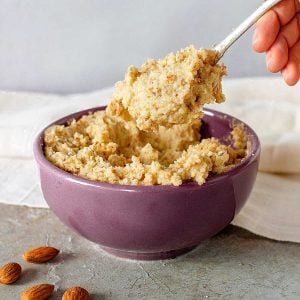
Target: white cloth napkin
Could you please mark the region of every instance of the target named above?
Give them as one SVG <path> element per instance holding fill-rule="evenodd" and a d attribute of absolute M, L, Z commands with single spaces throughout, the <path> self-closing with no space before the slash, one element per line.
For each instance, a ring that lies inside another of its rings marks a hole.
<path fill-rule="evenodd" d="M 253 191 L 245 206 L 232 223 L 261 235 L 278 240 L 300 242 L 300 86 L 292 87 L 287 87 L 280 78 L 246 78 L 244 79 L 233 79 L 224 81 L 224 92 L 227 98 L 226 102 L 220 105 L 210 105 L 211 108 L 225 112 L 237 117 L 249 124 L 259 135 L 262 145 L 262 150 L 259 175 Z M 0 92 L 0 202 L 40 207 L 47 207 L 40 191 L 35 165 L 32 159 L 32 146 L 33 140 L 38 131 L 54 120 L 67 114 L 83 109 L 106 104 L 113 88 L 110 88 L 87 94 L 65 96 L 24 93 Z"/>

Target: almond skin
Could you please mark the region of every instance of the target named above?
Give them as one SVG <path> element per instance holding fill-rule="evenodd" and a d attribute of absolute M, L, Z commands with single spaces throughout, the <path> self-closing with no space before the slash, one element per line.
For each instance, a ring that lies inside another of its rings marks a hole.
<path fill-rule="evenodd" d="M 49 299 L 52 294 L 54 289 L 54 285 L 48 284 L 40 284 L 31 287 L 23 291 L 22 295 L 21 296 L 21 300 L 44 300 Z"/>
<path fill-rule="evenodd" d="M 72 287 L 65 291 L 65 292 L 63 295 L 62 300 L 88 300 L 90 299 L 88 291 L 80 287 Z"/>
<path fill-rule="evenodd" d="M 5 284 L 10 284 L 16 281 L 20 277 L 22 270 L 21 266 L 18 263 L 12 262 L 10 263 L 9 263 L 0 268 L 0 283 Z"/>
<path fill-rule="evenodd" d="M 51 260 L 57 256 L 59 252 L 59 250 L 53 247 L 45 246 L 41 247 L 40 247 L 32 249 L 28 251 L 23 254 L 23 259 L 28 262 L 37 263 L 43 263 Z"/>

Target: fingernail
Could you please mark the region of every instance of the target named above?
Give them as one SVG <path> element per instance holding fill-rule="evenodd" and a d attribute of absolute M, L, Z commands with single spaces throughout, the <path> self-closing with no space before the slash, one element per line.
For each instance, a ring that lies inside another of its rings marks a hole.
<path fill-rule="evenodd" d="M 288 76 L 288 74 L 286 68 L 282 70 L 281 73 L 283 77 L 284 81 L 285 79 L 285 82 Z"/>
<path fill-rule="evenodd" d="M 266 55 L 266 64 L 268 69 L 269 69 L 272 63 L 272 52 L 270 51 L 268 51 Z"/>
<path fill-rule="evenodd" d="M 288 67 L 287 67 L 283 69 L 281 73 L 284 80 L 288 85 L 290 81 L 290 74 L 288 70 Z"/>

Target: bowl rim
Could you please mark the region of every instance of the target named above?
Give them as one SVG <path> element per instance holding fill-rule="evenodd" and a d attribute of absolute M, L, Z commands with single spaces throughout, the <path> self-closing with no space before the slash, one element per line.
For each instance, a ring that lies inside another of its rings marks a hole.
<path fill-rule="evenodd" d="M 78 111 L 67 115 L 51 123 L 40 131 L 35 138 L 33 148 L 34 157 L 37 163 L 41 168 L 48 169 L 58 177 L 65 177 L 65 180 L 71 181 L 74 183 L 82 185 L 101 189 L 134 192 L 153 192 L 179 190 L 186 190 L 197 189 L 206 187 L 226 178 L 236 175 L 240 171 L 254 162 L 258 157 L 260 153 L 260 142 L 258 136 L 252 128 L 244 122 L 237 118 L 225 113 L 211 109 L 205 108 L 203 110 L 204 114 L 213 117 L 230 119 L 231 123 L 236 122 L 241 123 L 244 125 L 248 135 L 251 139 L 251 153 L 237 165 L 229 170 L 221 174 L 214 175 L 208 178 L 206 182 L 200 185 L 196 182 L 186 182 L 179 186 L 167 185 L 125 185 L 102 182 L 88 179 L 75 175 L 57 167 L 46 158 L 43 151 L 44 141 L 43 139 L 45 130 L 51 126 L 65 123 L 67 120 L 79 118 L 83 116 L 100 110 L 104 110 L 107 106 L 100 106 L 98 107 L 94 107 Z"/>

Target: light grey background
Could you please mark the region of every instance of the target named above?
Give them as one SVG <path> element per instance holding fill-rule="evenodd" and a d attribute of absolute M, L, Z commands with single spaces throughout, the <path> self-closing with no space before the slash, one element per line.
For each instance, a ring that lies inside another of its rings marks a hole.
<path fill-rule="evenodd" d="M 110 0 L 0 0 L 0 89 L 64 93 L 83 92 L 97 89 L 111 85 L 117 80 L 121 79 L 128 65 L 133 64 L 138 66 L 146 59 L 150 57 L 158 58 L 191 44 L 208 47 L 222 39 L 260 4 L 261 0 L 225 0 Z M 263 55 L 254 54 L 251 47 L 251 38 L 252 32 L 248 32 L 228 53 L 223 60 L 229 69 L 229 77 L 267 75 Z"/>

